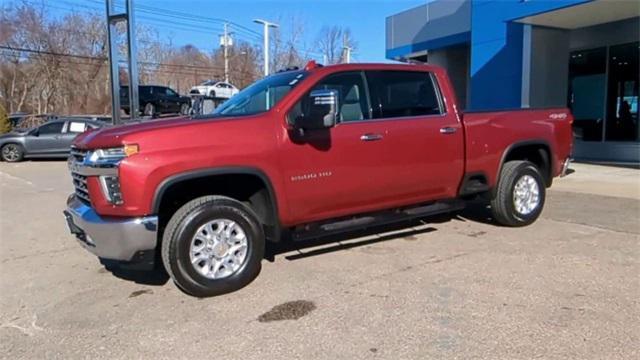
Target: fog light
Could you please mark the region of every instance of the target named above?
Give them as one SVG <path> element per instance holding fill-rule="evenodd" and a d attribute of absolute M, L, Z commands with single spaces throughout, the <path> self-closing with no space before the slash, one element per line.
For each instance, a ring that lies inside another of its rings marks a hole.
<path fill-rule="evenodd" d="M 116 176 L 100 176 L 100 181 L 103 193 L 108 202 L 117 205 L 119 205 L 123 203 L 122 195 L 119 182 L 119 178 Z"/>

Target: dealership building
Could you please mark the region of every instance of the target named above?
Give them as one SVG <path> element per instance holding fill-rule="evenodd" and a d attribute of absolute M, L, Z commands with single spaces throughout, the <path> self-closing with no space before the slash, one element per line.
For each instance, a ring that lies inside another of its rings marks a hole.
<path fill-rule="evenodd" d="M 447 67 L 460 102 L 470 111 L 522 108 L 570 107 L 574 115 L 575 159 L 640 163 L 640 130 L 638 112 L 640 33 L 640 1 L 634 0 L 432 0 L 421 6 L 391 16 L 386 19 L 386 57 L 393 60 L 426 62 Z"/>

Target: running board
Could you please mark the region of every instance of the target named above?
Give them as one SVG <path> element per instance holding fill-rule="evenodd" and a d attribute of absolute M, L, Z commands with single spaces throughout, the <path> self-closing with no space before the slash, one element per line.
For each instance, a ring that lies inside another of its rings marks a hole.
<path fill-rule="evenodd" d="M 456 211 L 463 209 L 465 205 L 464 201 L 458 199 L 454 199 L 416 206 L 364 214 L 357 216 L 346 218 L 335 219 L 327 221 L 307 224 L 295 227 L 291 233 L 293 240 L 305 240 L 334 234 L 342 232 L 366 229 L 370 227 L 385 225 L 413 219 Z"/>

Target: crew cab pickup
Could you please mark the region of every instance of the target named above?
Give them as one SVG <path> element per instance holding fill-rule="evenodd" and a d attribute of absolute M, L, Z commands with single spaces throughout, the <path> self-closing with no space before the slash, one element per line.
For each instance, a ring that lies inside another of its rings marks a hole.
<path fill-rule="evenodd" d="M 272 74 L 248 87 L 207 115 L 159 120 L 107 128 L 83 134 L 76 139 L 68 162 L 76 192 L 69 197 L 65 214 L 70 230 L 87 250 L 101 258 L 133 263 L 156 256 L 182 291 L 195 296 L 211 296 L 233 291 L 247 285 L 258 275 L 265 252 L 265 243 L 283 238 L 304 239 L 418 217 L 459 210 L 468 199 L 481 197 L 489 201 L 495 222 L 507 226 L 524 226 L 536 220 L 544 207 L 546 189 L 555 177 L 566 174 L 572 149 L 572 114 L 565 108 L 467 113 L 461 112 L 446 71 L 436 66 L 405 64 L 346 64 L 322 67 L 311 61 L 305 68 Z"/>

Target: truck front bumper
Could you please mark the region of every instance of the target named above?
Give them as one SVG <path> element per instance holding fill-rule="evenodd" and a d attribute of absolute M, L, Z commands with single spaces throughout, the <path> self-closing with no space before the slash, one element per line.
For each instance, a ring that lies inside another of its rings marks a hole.
<path fill-rule="evenodd" d="M 71 195 L 67 201 L 67 209 L 63 212 L 70 231 L 84 248 L 95 255 L 103 259 L 126 261 L 132 261 L 137 255 L 146 251 L 155 249 L 157 242 L 157 236 L 158 220 L 157 216 L 152 216 L 133 218 L 100 217 L 92 208 L 75 197 L 75 195 Z"/>

